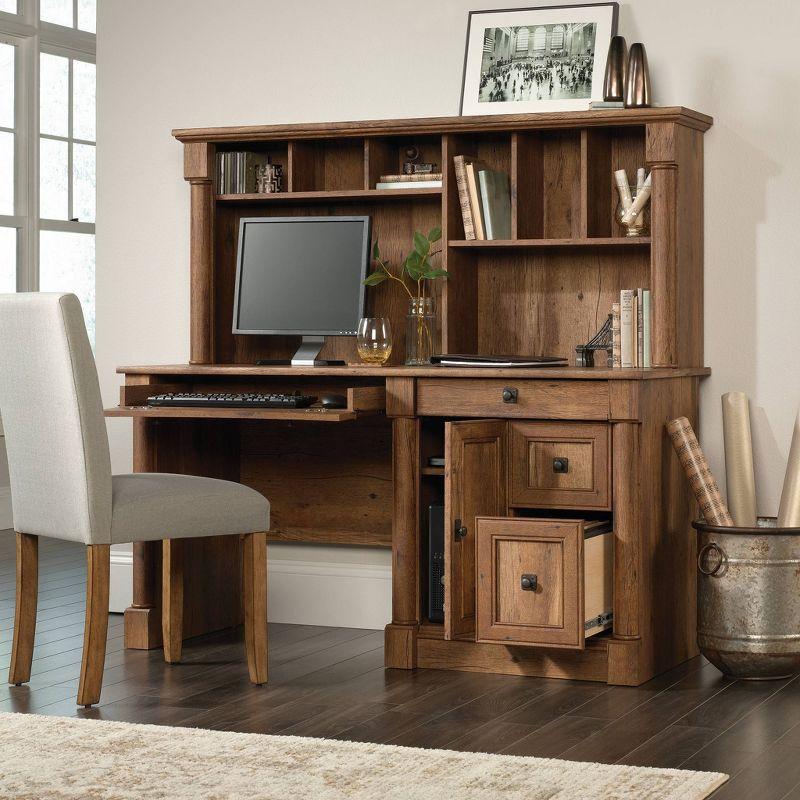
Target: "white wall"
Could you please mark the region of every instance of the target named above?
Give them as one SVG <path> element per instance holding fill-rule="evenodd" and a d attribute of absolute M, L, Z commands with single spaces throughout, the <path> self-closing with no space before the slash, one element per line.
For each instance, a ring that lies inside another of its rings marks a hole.
<path fill-rule="evenodd" d="M 383 0 L 294 0 L 285 3 L 260 0 L 105 0 L 98 4 L 98 89 L 97 354 L 105 400 L 116 403 L 118 364 L 182 362 L 188 358 L 189 192 L 182 179 L 181 146 L 169 136 L 173 127 L 320 121 L 457 114 L 467 13 L 472 8 L 507 8 L 508 0 L 407 0 L 400 4 Z M 718 475 L 723 471 L 719 394 L 732 389 L 745 390 L 752 398 L 760 512 L 776 513 L 794 414 L 800 401 L 800 369 L 794 348 L 800 334 L 800 278 L 796 243 L 800 175 L 798 65 L 794 33 L 800 26 L 800 2 L 776 0 L 760 5 L 749 0 L 637 0 L 621 6 L 620 33 L 647 46 L 656 104 L 689 106 L 714 116 L 716 125 L 706 134 L 706 362 L 715 372 L 702 389 L 702 442 Z M 388 572 L 386 552 L 272 547 L 271 557 L 292 562 L 345 561 Z M 130 469 L 130 424 L 120 419 L 109 423 L 115 470 Z"/>

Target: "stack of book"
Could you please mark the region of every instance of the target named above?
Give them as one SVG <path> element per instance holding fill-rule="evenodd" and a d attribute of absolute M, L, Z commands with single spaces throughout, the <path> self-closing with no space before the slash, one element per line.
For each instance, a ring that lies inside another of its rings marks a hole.
<path fill-rule="evenodd" d="M 442 172 L 433 172 L 427 173 L 419 172 L 421 173 L 405 174 L 381 175 L 378 183 L 376 183 L 376 189 L 407 189 L 442 188 Z"/>
<path fill-rule="evenodd" d="M 612 304 L 612 367 L 629 368 L 651 368 L 651 316 L 650 289 L 621 289 L 619 303 Z"/>
<path fill-rule="evenodd" d="M 256 193 L 257 167 L 262 167 L 270 162 L 267 155 L 248 151 L 218 152 L 216 157 L 217 179 L 217 194 L 239 194 Z"/>
<path fill-rule="evenodd" d="M 454 156 L 454 164 L 457 188 L 464 226 L 465 238 L 471 240 L 511 239 L 511 205 L 509 177 L 507 173 L 491 169 L 480 161 L 464 156 Z"/>

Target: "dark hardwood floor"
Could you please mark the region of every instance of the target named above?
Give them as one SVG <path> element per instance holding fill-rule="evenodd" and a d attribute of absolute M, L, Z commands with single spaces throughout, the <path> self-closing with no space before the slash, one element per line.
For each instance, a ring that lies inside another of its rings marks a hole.
<path fill-rule="evenodd" d="M 227 631 L 187 643 L 181 665 L 165 666 L 161 651 L 124 651 L 121 614 L 111 616 L 102 702 L 90 711 L 75 706 L 83 627 L 85 566 L 83 546 L 42 539 L 38 626 L 31 683 L 18 688 L 0 683 L 0 710 L 276 734 L 288 734 L 581 760 L 728 772 L 733 779 L 715 793 L 714 799 L 800 800 L 800 681 L 737 682 L 727 679 L 700 657 L 635 689 L 591 683 L 423 670 L 412 672 L 382 669 L 382 631 L 275 624 L 270 626 L 270 683 L 260 689 L 249 684 L 240 633 Z M 14 614 L 14 536 L 0 531 L 0 668 L 7 671 Z"/>

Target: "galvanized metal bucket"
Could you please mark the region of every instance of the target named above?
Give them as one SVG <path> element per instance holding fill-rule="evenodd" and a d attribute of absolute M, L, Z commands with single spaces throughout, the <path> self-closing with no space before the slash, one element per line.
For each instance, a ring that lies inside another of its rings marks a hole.
<path fill-rule="evenodd" d="M 703 655 L 724 673 L 732 677 L 757 680 L 786 677 L 800 671 L 800 528 L 777 528 L 775 518 L 759 518 L 757 528 L 712 526 L 700 520 L 692 524 L 698 533 L 698 644 Z"/>

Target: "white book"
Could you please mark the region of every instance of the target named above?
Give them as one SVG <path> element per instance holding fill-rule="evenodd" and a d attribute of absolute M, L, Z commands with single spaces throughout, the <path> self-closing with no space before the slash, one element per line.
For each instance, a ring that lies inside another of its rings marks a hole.
<path fill-rule="evenodd" d="M 404 181 L 376 182 L 376 189 L 380 190 L 385 189 L 391 189 L 416 190 L 424 188 L 442 188 L 442 180 L 420 180 L 411 182 Z"/>
<path fill-rule="evenodd" d="M 643 368 L 649 368 L 652 366 L 651 357 L 651 291 L 644 289 L 643 293 Z"/>
<path fill-rule="evenodd" d="M 637 315 L 637 353 L 636 366 L 640 368 L 644 367 L 644 323 L 643 319 L 644 311 L 644 289 L 639 287 L 636 291 Z"/>
<path fill-rule="evenodd" d="M 621 367 L 621 360 L 620 356 L 621 352 L 620 333 L 620 303 L 612 303 L 612 367 L 617 368 Z"/>
<path fill-rule="evenodd" d="M 626 368 L 632 368 L 634 365 L 634 342 L 635 338 L 634 313 L 634 291 L 626 288 L 620 291 L 620 359 L 621 367 Z"/>

